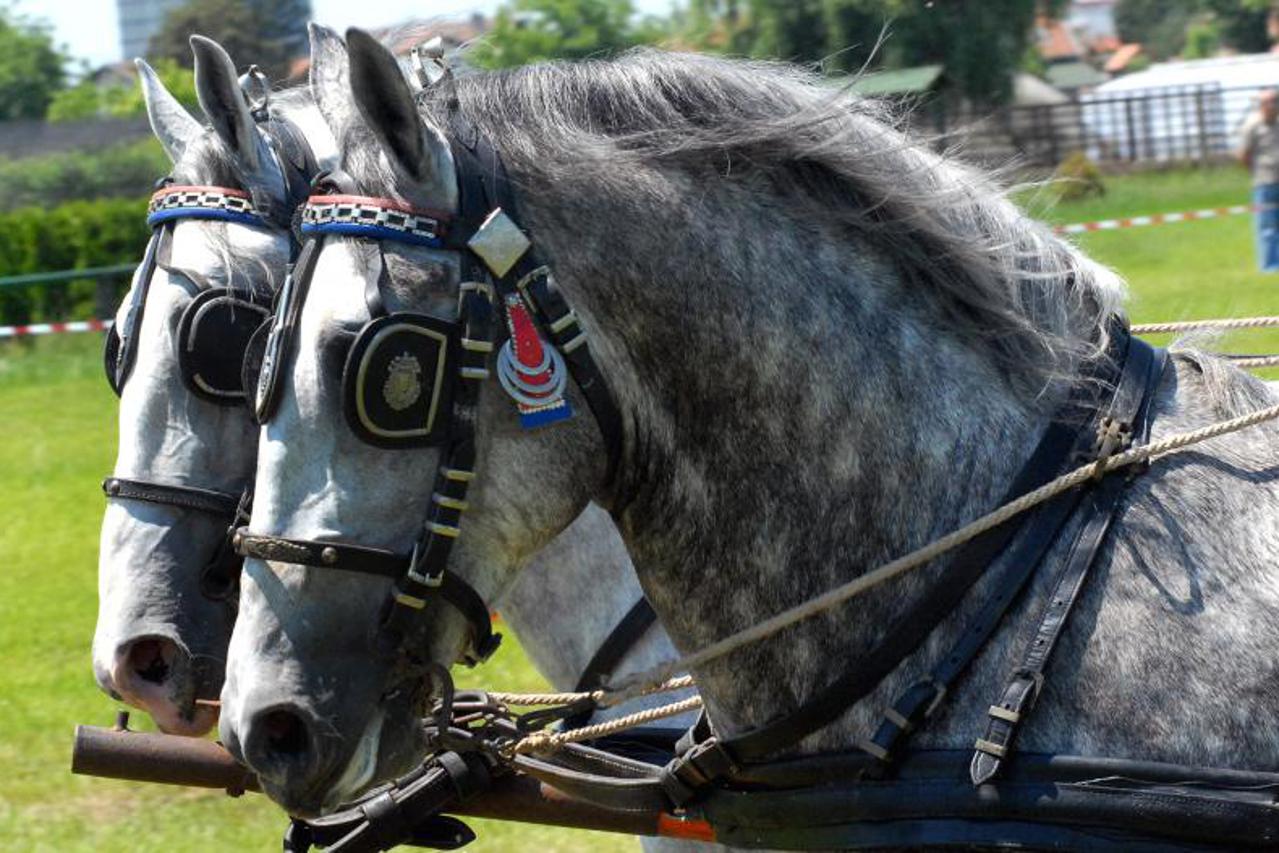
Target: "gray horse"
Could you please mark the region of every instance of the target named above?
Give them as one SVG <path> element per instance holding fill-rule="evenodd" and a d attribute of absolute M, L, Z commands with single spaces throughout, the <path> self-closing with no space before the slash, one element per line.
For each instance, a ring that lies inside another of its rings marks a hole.
<path fill-rule="evenodd" d="M 480 394 L 477 473 L 449 568 L 492 599 L 510 585 L 524 561 L 596 499 L 614 515 L 648 596 L 680 651 L 690 651 L 846 581 L 996 506 L 1075 379 L 1100 360 L 1124 292 L 1117 278 L 1026 217 L 986 179 L 896 132 L 877 105 L 836 93 L 794 67 L 641 51 L 613 61 L 544 65 L 457 80 L 459 108 L 500 151 L 519 194 L 521 220 L 582 323 L 624 417 L 621 465 L 607 483 L 603 440 L 590 414 L 535 432 L 523 432 L 497 383 Z M 1273 767 L 1279 757 L 1275 557 L 1279 555 L 1279 490 L 1272 468 L 1279 434 L 1269 426 L 1225 437 L 1156 465 L 1132 486 L 1070 624 L 1021 745 L 1027 749 L 1252 768 Z M 229 747 L 265 776 L 270 795 L 292 811 L 312 812 L 361 783 L 393 774 L 415 758 L 415 697 L 406 695 L 404 662 L 377 644 L 387 584 L 358 575 L 248 560 L 229 661 L 221 733 Z M 276 418 L 263 430 L 253 528 L 261 534 L 338 539 L 407 552 L 427 509 L 438 453 L 370 448 L 353 435 L 343 420 L 337 343 L 369 319 L 363 295 L 377 254 L 362 240 L 328 238 L 319 256 Z M 865 653 L 911 602 L 946 579 L 944 560 L 695 672 L 716 729 L 730 736 L 794 709 Z M 457 209 L 444 96 L 415 103 L 383 49 L 350 32 L 353 92 L 320 93 L 359 192 L 434 209 Z M 1263 384 L 1209 355 L 1177 352 L 1154 403 L 1155 438 L 1273 403 Z M 988 572 L 958 610 L 872 693 L 796 749 L 848 748 L 870 733 L 883 708 L 951 647 L 998 572 Z M 921 746 L 971 748 L 1019 650 L 1016 629 L 1004 627 L 916 741 Z M 458 264 L 450 253 L 388 243 L 388 308 L 452 316 Z M 467 643 L 464 622 L 445 605 L 431 605 L 407 644 L 438 662 L 456 661 Z M 1037 613 L 1051 572 L 1040 572 L 1005 626 Z M 568 598 L 559 618 L 577 618 Z"/>
<path fill-rule="evenodd" d="M 104 520 L 99 621 L 95 643 L 95 671 L 102 688 L 150 712 L 164 730 L 200 734 L 215 724 L 215 710 L 192 700 L 218 696 L 235 607 L 206 597 L 196 584 L 201 569 L 224 535 L 226 522 L 203 513 L 136 501 L 112 501 Z M 120 453 L 115 475 L 238 492 L 248 483 L 256 460 L 257 436 L 244 407 L 215 406 L 193 393 L 181 379 L 176 356 L 176 319 L 201 286 L 160 268 L 149 293 L 138 364 L 123 388 L 120 422 Z M 558 689 L 571 689 L 600 645 L 642 595 L 619 537 L 607 513 L 590 505 L 577 521 L 532 561 L 522 579 L 500 604 L 505 618 L 543 674 Z M 201 101 L 212 128 L 200 127 L 143 62 L 138 62 L 152 126 L 173 161 L 177 182 L 257 189 L 278 205 L 285 202 L 282 184 L 250 170 L 232 140 L 250 138 L 230 58 L 213 41 L 194 40 Z M 283 231 L 194 219 L 178 226 L 169 269 L 191 271 L 203 281 L 220 282 L 252 276 L 271 287 L 283 280 L 289 245 Z M 334 165 L 336 145 L 306 88 L 273 94 L 272 110 L 297 123 L 324 167 Z M 347 85 L 346 44 L 330 29 L 311 26 L 313 82 Z M 656 625 L 639 636 L 618 667 L 618 674 L 640 670 L 670 656 L 673 647 Z M 555 609 L 569 589 L 579 594 L 582 617 L 567 630 L 556 630 Z"/>

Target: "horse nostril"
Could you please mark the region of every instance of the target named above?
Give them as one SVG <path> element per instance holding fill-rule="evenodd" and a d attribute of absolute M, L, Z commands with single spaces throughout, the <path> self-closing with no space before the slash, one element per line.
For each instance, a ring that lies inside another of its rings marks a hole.
<path fill-rule="evenodd" d="M 170 642 L 155 638 L 148 638 L 133 643 L 128 651 L 128 667 L 140 680 L 154 684 L 162 684 L 168 678 L 176 652 L 174 645 Z"/>
<path fill-rule="evenodd" d="M 306 724 L 297 714 L 287 710 L 277 709 L 266 714 L 262 721 L 265 744 L 269 752 L 278 756 L 296 757 L 306 752 L 308 745 L 308 734 Z"/>

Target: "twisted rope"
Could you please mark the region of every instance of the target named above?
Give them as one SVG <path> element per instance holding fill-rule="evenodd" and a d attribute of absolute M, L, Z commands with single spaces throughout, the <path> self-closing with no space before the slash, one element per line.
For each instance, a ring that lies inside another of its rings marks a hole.
<path fill-rule="evenodd" d="M 679 715 L 702 707 L 701 696 L 693 696 L 671 704 L 641 711 L 606 722 L 562 732 L 539 732 L 531 734 L 514 744 L 512 749 L 515 754 L 552 751 L 566 744 L 591 740 L 631 728 L 642 726 L 657 720 Z"/>
<path fill-rule="evenodd" d="M 1279 366 L 1279 355 L 1260 355 L 1258 356 L 1234 356 L 1230 358 L 1231 363 L 1238 367 L 1245 369 L 1250 369 Z"/>
<path fill-rule="evenodd" d="M 1210 319 L 1160 323 L 1138 324 L 1131 326 L 1131 333 L 1135 335 L 1173 333 L 1210 329 L 1223 330 L 1274 327 L 1279 326 L 1279 316 L 1260 316 L 1256 317 L 1228 319 Z"/>
<path fill-rule="evenodd" d="M 919 568 L 945 553 L 1068 490 L 1075 488 L 1096 475 L 1148 460 L 1152 462 L 1177 450 L 1279 418 L 1279 404 L 1198 429 L 1178 434 L 1086 464 L 922 547 L 827 592 L 681 658 L 636 675 L 628 681 L 637 686 L 613 691 L 609 701 L 615 704 L 639 695 L 645 685 L 664 681 L 674 672 L 688 671 L 771 636 L 796 623 L 834 607 L 907 572 Z"/>
<path fill-rule="evenodd" d="M 609 695 L 603 689 L 587 692 L 529 693 L 514 693 L 486 691 L 487 696 L 499 703 L 511 706 L 537 706 L 564 705 L 590 698 L 599 705 L 607 707 L 617 703 L 609 701 Z M 694 682 L 691 676 L 685 675 L 666 680 L 643 691 L 640 695 L 649 695 L 692 687 Z"/>

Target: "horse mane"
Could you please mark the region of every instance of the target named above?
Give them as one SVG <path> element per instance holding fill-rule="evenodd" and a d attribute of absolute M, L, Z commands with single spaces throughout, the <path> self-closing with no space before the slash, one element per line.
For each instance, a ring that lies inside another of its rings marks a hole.
<path fill-rule="evenodd" d="M 930 292 L 948 328 L 990 351 L 1015 386 L 1037 398 L 1058 380 L 1076 377 L 1083 361 L 1100 357 L 1106 342 L 1106 318 L 1119 311 L 1124 289 L 1116 276 L 1022 213 L 993 179 L 899 130 L 900 116 L 882 103 L 859 97 L 795 65 L 639 49 L 610 60 L 548 63 L 495 72 L 458 74 L 455 91 L 465 114 L 492 138 L 515 173 L 536 174 L 554 186 L 558 175 L 596 174 L 602 191 L 618 187 L 617 174 L 626 161 L 764 183 L 783 198 L 787 215 L 838 224 L 891 258 L 908 286 Z M 431 92 L 431 113 L 441 116 L 445 92 Z"/>

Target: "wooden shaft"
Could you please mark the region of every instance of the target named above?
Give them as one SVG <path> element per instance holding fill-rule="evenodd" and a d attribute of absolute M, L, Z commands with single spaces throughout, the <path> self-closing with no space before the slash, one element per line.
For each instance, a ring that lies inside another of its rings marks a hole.
<path fill-rule="evenodd" d="M 219 743 L 201 739 L 80 725 L 76 728 L 71 771 L 77 774 L 183 786 L 226 789 L 231 795 L 260 790 L 256 777 L 232 757 Z M 607 809 L 573 798 L 530 777 L 516 774 L 497 779 L 490 788 L 449 810 L 450 814 L 637 835 L 713 839 L 710 827 L 702 821 L 685 820 L 663 813 L 631 813 Z"/>

